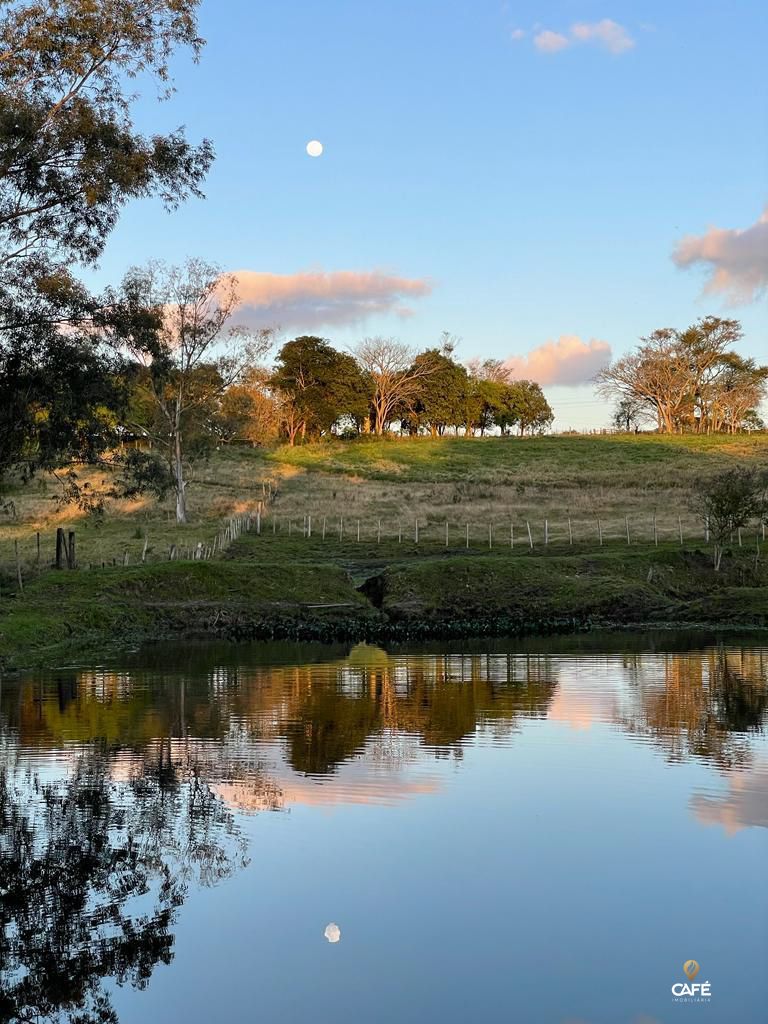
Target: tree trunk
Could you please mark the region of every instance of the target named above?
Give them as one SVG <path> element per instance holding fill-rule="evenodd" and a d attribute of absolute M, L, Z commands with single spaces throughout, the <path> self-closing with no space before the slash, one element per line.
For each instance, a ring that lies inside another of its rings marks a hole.
<path fill-rule="evenodd" d="M 183 476 L 182 445 L 182 441 L 180 431 L 176 431 L 174 438 L 173 459 L 173 465 L 174 483 L 176 498 L 176 523 L 187 523 L 187 517 L 186 496 L 185 491 L 186 485 Z"/>

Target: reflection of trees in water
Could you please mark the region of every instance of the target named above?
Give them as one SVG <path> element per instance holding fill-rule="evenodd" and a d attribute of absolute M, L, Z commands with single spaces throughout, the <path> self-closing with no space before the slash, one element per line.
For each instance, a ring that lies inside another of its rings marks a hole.
<path fill-rule="evenodd" d="M 436 756 L 461 755 L 463 742 L 479 728 L 491 730 L 497 736 L 506 735 L 520 727 L 520 719 L 545 716 L 555 688 L 548 659 L 434 657 L 415 659 L 385 658 L 376 663 L 348 668 L 326 688 L 309 687 L 293 701 L 285 729 L 291 767 L 305 774 L 324 774 L 334 770 L 339 764 L 366 749 L 369 756 L 393 763 L 403 754 L 402 736 L 414 737 Z M 372 747 L 365 746 L 372 737 L 375 741 Z"/>
<path fill-rule="evenodd" d="M 194 770 L 163 762 L 126 781 L 114 782 L 109 756 L 101 745 L 80 753 L 64 780 L 47 781 L 32 769 L 25 770 L 6 741 L 5 763 L 0 773 L 0 1020 L 113 1022 L 117 1020 L 105 987 L 111 980 L 144 988 L 157 964 L 170 962 L 173 955 L 173 922 L 190 883 L 211 884 L 234 871 L 244 857 L 244 847 L 230 813 Z"/>
<path fill-rule="evenodd" d="M 630 732 L 649 736 L 659 742 L 672 760 L 681 760 L 691 755 L 711 760 L 724 768 L 748 763 L 751 757 L 749 734 L 763 733 L 768 709 L 768 660 L 764 652 L 742 652 L 717 648 L 704 653 L 668 655 L 662 659 L 663 676 L 653 676 L 660 661 L 637 658 L 628 663 L 632 680 L 636 686 L 635 701 L 630 711 L 622 716 L 621 724 Z"/>
<path fill-rule="evenodd" d="M 323 665 L 215 669 L 203 676 L 187 677 L 99 672 L 73 674 L 68 680 L 57 678 L 55 695 L 34 683 L 25 683 L 16 700 L 4 702 L 4 710 L 26 744 L 49 746 L 102 739 L 113 750 L 149 751 L 161 737 L 216 740 L 209 754 L 220 757 L 219 779 L 241 775 L 249 744 L 273 740 L 284 742 L 290 766 L 299 773 L 323 775 L 365 750 L 368 757 L 395 766 L 412 744 L 429 746 L 434 756 L 460 755 L 463 741 L 481 727 L 500 737 L 518 729 L 525 718 L 545 717 L 556 685 L 551 660 L 543 656 L 483 655 L 414 657 L 390 655 L 377 648 L 360 645 L 344 660 Z M 238 743 L 241 749 L 229 757 L 227 751 Z"/>

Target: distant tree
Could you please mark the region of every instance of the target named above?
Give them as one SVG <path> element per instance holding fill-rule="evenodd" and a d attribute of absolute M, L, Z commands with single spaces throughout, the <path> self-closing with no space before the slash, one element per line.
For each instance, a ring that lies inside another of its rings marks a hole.
<path fill-rule="evenodd" d="M 468 389 L 468 375 L 466 369 L 451 358 L 444 345 L 443 351 L 431 348 L 416 356 L 412 365 L 412 373 L 419 374 L 420 386 L 404 411 L 405 416 L 418 426 L 426 426 L 433 437 L 442 436 L 449 426 L 454 426 L 461 421 L 463 404 Z"/>
<path fill-rule="evenodd" d="M 685 430 L 704 432 L 740 429 L 737 425 L 746 410 L 759 404 L 768 390 L 768 370 L 738 356 L 731 348 L 743 337 L 739 321 L 707 316 L 684 330 L 661 329 L 642 339 L 638 348 L 601 371 L 596 378 L 599 390 L 605 397 L 637 403 L 655 419 L 659 430 L 668 433 Z"/>
<path fill-rule="evenodd" d="M 756 409 L 748 409 L 743 415 L 741 423 L 741 428 L 747 432 L 762 431 L 766 431 L 766 423 Z"/>
<path fill-rule="evenodd" d="M 283 417 L 281 397 L 270 386 L 270 376 L 261 366 L 246 371 L 241 381 L 230 386 L 224 393 L 221 399 L 215 421 L 216 432 L 223 441 L 244 440 L 254 445 L 266 443 L 278 437 Z"/>
<path fill-rule="evenodd" d="M 476 358 L 467 363 L 470 375 L 478 380 L 500 384 L 508 384 L 513 382 L 512 370 L 507 362 L 491 358 L 483 360 Z"/>
<path fill-rule="evenodd" d="M 708 417 L 712 429 L 734 433 L 746 428 L 752 419 L 748 414 L 756 415 L 755 411 L 760 405 L 765 397 L 768 383 L 768 367 L 757 365 L 753 359 L 745 359 L 734 353 L 729 353 L 722 360 L 716 382 L 710 389 L 708 397 Z"/>
<path fill-rule="evenodd" d="M 530 433 L 542 433 L 550 427 L 554 418 L 554 414 L 539 384 L 528 380 L 518 380 L 506 387 L 503 392 L 503 409 L 502 416 L 511 424 L 517 425 L 520 436 Z"/>
<path fill-rule="evenodd" d="M 422 361 L 416 365 L 411 349 L 392 338 L 374 337 L 365 339 L 355 351 L 358 363 L 371 382 L 372 396 L 371 401 L 373 428 L 377 435 L 383 435 L 398 408 L 408 407 L 417 399 L 424 380 L 437 369 L 430 361 Z"/>
<path fill-rule="evenodd" d="M 618 430 L 627 433 L 638 430 L 646 412 L 644 404 L 632 397 L 621 397 L 614 410 L 612 421 L 613 426 Z"/>
<path fill-rule="evenodd" d="M 732 537 L 733 533 L 756 519 L 764 521 L 768 507 L 768 474 L 764 471 L 740 467 L 697 481 L 692 500 L 692 506 L 706 525 L 714 546 L 713 561 L 715 572 L 720 570 L 724 547 Z"/>
<path fill-rule="evenodd" d="M 123 301 L 137 310 L 145 310 L 147 319 L 141 332 L 119 331 L 114 336 L 147 371 L 137 382 L 138 397 L 157 412 L 152 441 L 164 455 L 171 472 L 176 499 L 176 521 L 182 523 L 187 521 L 186 438 L 191 432 L 200 437 L 202 423 L 209 423 L 215 408 L 229 387 L 241 381 L 271 346 L 270 331 L 250 332 L 239 326 L 228 326 L 238 301 L 236 278 L 201 260 L 188 260 L 182 267 L 171 267 L 155 261 L 142 268 L 132 268 L 125 277 L 122 290 Z"/>
<path fill-rule="evenodd" d="M 344 416 L 359 421 L 368 415 L 370 402 L 369 384 L 352 355 L 335 350 L 325 339 L 313 336 L 302 336 L 284 344 L 279 353 L 271 385 L 282 397 L 285 432 L 292 446 L 298 435 L 318 436 L 329 431 L 336 422 Z"/>

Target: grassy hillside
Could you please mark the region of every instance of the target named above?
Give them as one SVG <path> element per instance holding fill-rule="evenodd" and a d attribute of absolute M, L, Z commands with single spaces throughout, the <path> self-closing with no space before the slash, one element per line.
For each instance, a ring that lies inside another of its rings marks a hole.
<path fill-rule="evenodd" d="M 696 477 L 743 461 L 768 463 L 768 437 L 659 437 L 644 435 L 515 439 L 370 439 L 260 451 L 242 448 L 218 453 L 198 468 L 189 490 L 192 522 L 177 528 L 169 504 L 146 500 L 111 505 L 102 521 L 56 506 L 56 482 L 45 478 L 14 490 L 15 517 L 6 516 L 0 527 L 0 663 L 43 662 L 160 636 L 188 635 L 249 636 L 296 635 L 325 640 L 344 635 L 426 635 L 443 632 L 500 632 L 604 622 L 681 621 L 765 624 L 768 619 L 762 537 L 751 530 L 735 540 L 719 577 L 711 572 L 701 524 L 687 506 Z M 255 507 L 267 488 L 274 492 L 259 536 L 253 531 L 211 563 L 168 562 L 168 548 L 211 541 L 223 518 Z M 76 530 L 81 570 L 57 573 L 48 568 L 57 524 Z M 14 541 L 19 545 L 25 591 L 17 590 Z M 43 538 L 40 564 L 36 556 L 36 531 Z M 146 565 L 138 564 L 146 542 Z"/>

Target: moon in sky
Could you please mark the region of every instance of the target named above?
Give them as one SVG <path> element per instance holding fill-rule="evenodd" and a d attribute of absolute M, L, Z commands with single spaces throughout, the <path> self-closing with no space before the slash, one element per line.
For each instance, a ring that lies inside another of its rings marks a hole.
<path fill-rule="evenodd" d="M 331 923 L 326 926 L 324 933 L 325 938 L 331 943 L 336 943 L 340 940 L 341 934 L 339 926 L 335 923 Z"/>
<path fill-rule="evenodd" d="M 314 157 L 318 157 L 322 155 L 323 151 L 323 144 L 317 140 L 311 140 L 306 146 L 306 151 L 309 156 Z"/>

